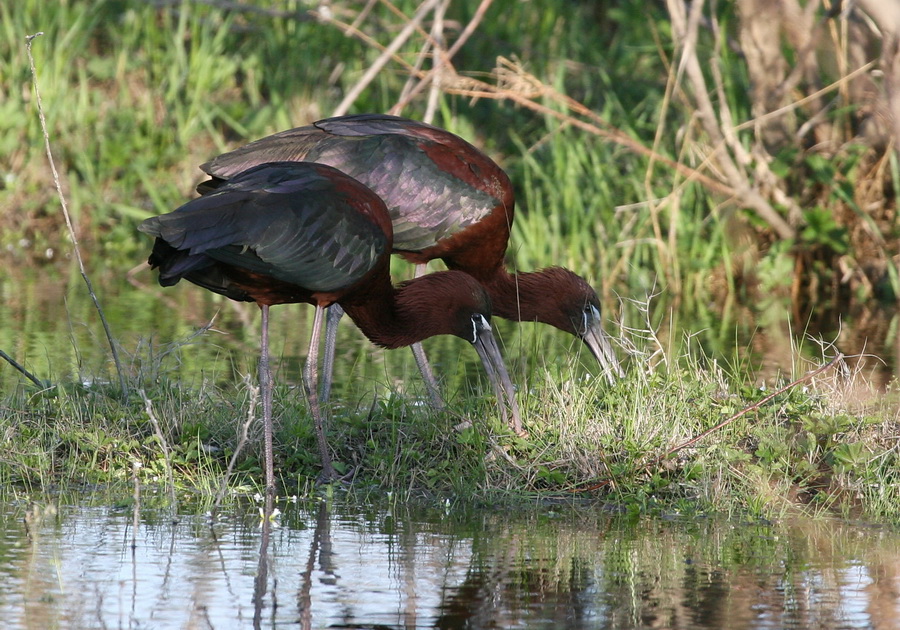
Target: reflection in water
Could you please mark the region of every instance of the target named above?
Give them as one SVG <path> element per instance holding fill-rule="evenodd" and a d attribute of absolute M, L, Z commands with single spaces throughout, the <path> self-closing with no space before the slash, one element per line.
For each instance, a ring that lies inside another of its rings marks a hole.
<path fill-rule="evenodd" d="M 254 609 L 253 626 L 256 630 L 262 627 L 262 616 L 266 594 L 269 589 L 268 581 L 269 569 L 269 550 L 272 528 L 276 514 L 274 506 L 274 495 L 270 492 L 265 492 L 264 505 L 261 509 L 261 519 L 259 549 L 257 570 L 254 582 L 253 603 Z M 276 608 L 273 602 L 272 611 Z"/>
<path fill-rule="evenodd" d="M 206 516 L 183 514 L 176 520 L 144 510 L 132 554 L 130 513 L 109 507 L 92 507 L 88 496 L 75 506 L 42 507 L 4 502 L 0 519 L 0 615 L 5 628 L 235 628 L 239 627 L 384 628 L 896 628 L 900 622 L 900 537 L 896 532 L 829 521 L 774 526 L 693 520 L 634 519 L 602 514 L 589 505 L 525 510 L 453 512 L 397 506 L 386 509 L 345 505 L 279 503 L 284 512 L 273 520 L 261 518 L 258 505 L 236 507 L 211 524 Z"/>

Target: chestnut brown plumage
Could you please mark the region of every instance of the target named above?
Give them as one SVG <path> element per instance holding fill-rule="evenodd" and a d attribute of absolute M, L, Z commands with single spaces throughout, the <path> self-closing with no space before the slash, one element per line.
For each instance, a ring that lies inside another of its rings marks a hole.
<path fill-rule="evenodd" d="M 371 190 L 349 176 L 329 166 L 302 162 L 278 162 L 259 165 L 234 175 L 227 183 L 167 214 L 145 220 L 138 228 L 156 238 L 148 263 L 159 270 L 159 283 L 167 287 L 183 279 L 235 300 L 256 302 L 262 309 L 260 381 L 263 392 L 267 489 L 275 486 L 272 460 L 271 379 L 268 362 L 268 309 L 270 305 L 303 302 L 317 306 L 303 380 L 314 421 L 325 481 L 336 477 L 325 438 L 324 425 L 317 397 L 317 356 L 324 309 L 339 302 L 368 338 L 386 348 L 397 348 L 443 333 L 462 337 L 474 345 L 492 382 L 504 415 L 510 406 L 509 423 L 518 434 L 523 432 L 512 385 L 490 328 L 491 300 L 484 288 L 468 274 L 456 271 L 434 273 L 393 287 L 389 275 L 389 258 L 392 242 L 392 225 L 383 201 Z"/>
<path fill-rule="evenodd" d="M 610 382 L 623 373 L 602 325 L 598 295 L 584 279 L 569 270 L 557 267 L 526 273 L 510 274 L 503 263 L 514 215 L 514 192 L 508 176 L 495 162 L 462 138 L 442 129 L 414 120 L 379 114 L 364 114 L 325 119 L 312 124 L 274 134 L 217 157 L 200 167 L 212 178 L 199 186 L 200 192 L 212 190 L 241 171 L 263 162 L 278 160 L 319 162 L 332 165 L 370 187 L 385 201 L 394 227 L 394 252 L 419 266 L 440 257 L 450 269 L 461 270 L 477 279 L 490 293 L 494 315 L 517 321 L 535 321 L 549 324 L 583 339 Z"/>

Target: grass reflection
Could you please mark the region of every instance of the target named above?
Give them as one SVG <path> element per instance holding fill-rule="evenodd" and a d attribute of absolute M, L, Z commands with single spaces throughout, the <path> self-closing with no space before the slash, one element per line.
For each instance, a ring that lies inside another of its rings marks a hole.
<path fill-rule="evenodd" d="M 281 515 L 274 521 L 260 518 L 261 502 L 231 499 L 213 521 L 203 514 L 203 501 L 186 501 L 176 515 L 149 502 L 140 509 L 134 526 L 131 506 L 121 504 L 113 492 L 72 495 L 0 496 L 0 572 L 6 584 L 0 610 L 9 628 L 112 625 L 126 609 L 130 623 L 182 627 L 200 623 L 216 628 L 240 620 L 259 625 L 430 627 L 630 628 L 651 627 L 694 629 L 895 627 L 899 616 L 893 586 L 900 563 L 900 542 L 895 531 L 833 520 L 772 522 L 673 517 L 649 518 L 612 513 L 593 501 L 554 502 L 508 510 L 460 503 L 447 507 L 435 502 L 394 501 L 383 494 L 332 500 L 275 500 Z"/>

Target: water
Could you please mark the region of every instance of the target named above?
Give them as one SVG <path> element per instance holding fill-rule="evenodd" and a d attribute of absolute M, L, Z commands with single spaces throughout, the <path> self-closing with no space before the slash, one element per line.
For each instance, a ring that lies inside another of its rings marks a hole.
<path fill-rule="evenodd" d="M 154 382 L 163 375 L 189 387 L 205 381 L 227 388 L 240 383 L 245 375 L 256 376 L 259 347 L 259 310 L 254 304 L 234 302 L 185 282 L 163 290 L 147 266 L 141 264 L 125 279 L 119 274 L 90 274 L 119 351 L 124 371 L 129 378 Z M 116 375 L 105 333 L 79 274 L 73 270 L 20 268 L 0 278 L 0 348 L 38 378 L 53 383 L 115 381 Z M 409 350 L 385 351 L 373 347 L 346 317 L 340 328 L 335 373 L 335 399 L 340 399 L 348 386 L 351 398 L 388 390 L 421 395 L 424 389 Z M 308 304 L 274 306 L 270 320 L 270 348 L 280 384 L 299 384 L 314 311 Z M 480 378 L 488 386 L 475 350 L 463 340 L 447 335 L 426 340 L 424 345 L 449 393 L 477 385 Z M 27 381 L 5 361 L 0 360 L 0 396 L 10 393 Z M 572 338 L 562 333 L 547 331 L 546 343 L 564 353 Z M 513 323 L 494 321 L 495 329 L 511 344 L 520 345 Z M 522 361 L 531 360 L 529 353 L 508 352 L 507 368 L 523 373 Z M 593 362 L 585 348 L 584 358 Z"/>
<path fill-rule="evenodd" d="M 137 515 L 104 496 L 0 502 L 0 628 L 519 628 L 900 628 L 900 539 L 896 531 L 835 521 L 805 521 L 775 525 L 705 520 L 629 518 L 592 505 L 543 506 L 530 509 L 467 510 L 456 506 L 410 507 L 380 496 L 379 508 L 338 502 L 280 503 L 277 525 L 263 526 L 256 503 L 232 506 L 211 523 L 201 510 L 186 508 L 176 516 L 145 506 Z M 91 275 L 131 377 L 141 380 L 168 376 L 188 386 L 202 380 L 235 388 L 243 375 L 256 372 L 258 311 L 253 305 L 235 304 L 188 285 L 162 290 L 144 269 L 129 278 Z M 107 380 L 114 375 L 105 339 L 78 273 L 12 268 L 0 281 L 0 347 L 39 377 L 57 382 Z M 410 352 L 376 352 L 350 325 L 343 326 L 339 343 L 335 399 L 359 400 L 380 389 L 422 393 Z M 514 381 L 538 366 L 553 365 L 577 378 L 591 358 L 557 365 L 577 343 L 550 328 L 497 322 Z M 297 383 L 304 358 L 312 309 L 301 304 L 273 308 L 273 347 L 280 383 Z M 449 394 L 469 390 L 481 372 L 474 352 L 462 341 L 443 336 L 425 344 Z M 771 364 L 790 366 L 796 354 L 790 340 L 774 326 L 751 336 Z M 714 356 L 729 356 L 734 327 L 705 328 L 693 338 Z M 21 376 L 0 360 L 0 395 L 22 388 Z M 896 338 L 886 334 L 886 350 L 868 346 L 868 351 L 888 357 Z M 213 328 L 199 336 L 191 336 L 214 317 Z"/>
<path fill-rule="evenodd" d="M 164 375 L 191 387 L 201 381 L 229 387 L 257 371 L 259 309 L 253 304 L 233 302 L 184 282 L 172 288 L 159 288 L 141 253 L 132 260 L 116 264 L 124 270 L 133 263 L 134 269 L 123 274 L 104 267 L 88 270 L 130 378 L 155 380 Z M 855 356 L 864 355 L 864 378 L 881 390 L 894 378 L 900 347 L 896 310 L 874 310 L 843 321 L 840 333 L 791 327 L 787 306 L 741 322 L 718 312 L 688 313 L 670 309 L 663 295 L 653 304 L 661 316 L 656 333 L 673 361 L 684 352 L 683 343 L 689 334 L 692 347 L 713 358 L 760 368 L 761 376 L 796 374 L 799 356 L 821 364 L 824 351 L 809 338 L 816 333 L 831 341 L 856 365 Z M 116 380 L 108 343 L 78 270 L 73 267 L 12 267 L 0 276 L 0 348 L 39 378 L 55 382 Z M 356 399 L 381 389 L 422 396 L 421 381 L 409 350 L 383 351 L 374 348 L 347 320 L 340 328 L 334 397 Z M 495 318 L 491 323 L 505 348 L 504 355 L 514 381 L 523 382 L 536 370 L 563 368 L 575 380 L 598 369 L 584 346 L 570 336 L 545 325 L 516 324 Z M 305 358 L 313 310 L 307 305 L 283 305 L 272 309 L 270 340 L 280 383 L 297 384 Z M 448 393 L 472 390 L 474 380 L 483 376 L 476 354 L 466 342 L 447 335 L 426 340 L 424 346 Z M 19 373 L 0 359 L 0 395 L 11 393 L 25 382 Z M 627 300 L 617 318 L 639 330 L 647 326 L 643 315 Z M 409 266 L 397 261 L 394 273 L 397 280 L 411 276 Z M 646 346 L 639 331 L 632 341 Z M 616 304 L 607 304 L 606 313 L 616 312 Z M 209 324 L 209 330 L 198 335 L 198 331 Z M 614 330 L 611 316 L 607 328 Z M 832 357 L 836 348 L 825 351 Z"/>
<path fill-rule="evenodd" d="M 468 510 L 453 506 L 419 507 L 382 501 L 380 508 L 336 501 L 278 502 L 282 513 L 266 528 L 254 503 L 232 506 L 214 520 L 188 510 L 176 515 L 144 509 L 134 529 L 134 509 L 112 506 L 105 497 L 80 497 L 72 502 L 5 502 L 0 509 L 0 615 L 4 628 L 602 628 L 817 628 L 897 628 L 900 621 L 897 581 L 900 574 L 900 537 L 897 532 L 828 520 L 780 525 L 721 521 L 625 517 L 590 504 L 541 506 L 524 509 Z"/>

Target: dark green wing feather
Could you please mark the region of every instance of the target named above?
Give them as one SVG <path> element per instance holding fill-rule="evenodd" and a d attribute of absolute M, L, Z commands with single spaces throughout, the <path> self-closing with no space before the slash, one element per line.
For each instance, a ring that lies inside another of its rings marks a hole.
<path fill-rule="evenodd" d="M 195 268 L 214 261 L 280 280 L 313 291 L 331 292 L 347 287 L 366 275 L 390 249 L 390 238 L 372 217 L 372 212 L 386 212 L 381 201 L 370 190 L 334 169 L 307 163 L 276 163 L 262 165 L 238 175 L 212 193 L 189 202 L 172 213 L 146 220 L 138 229 L 165 241 L 171 247 L 188 255 L 182 265 Z"/>

